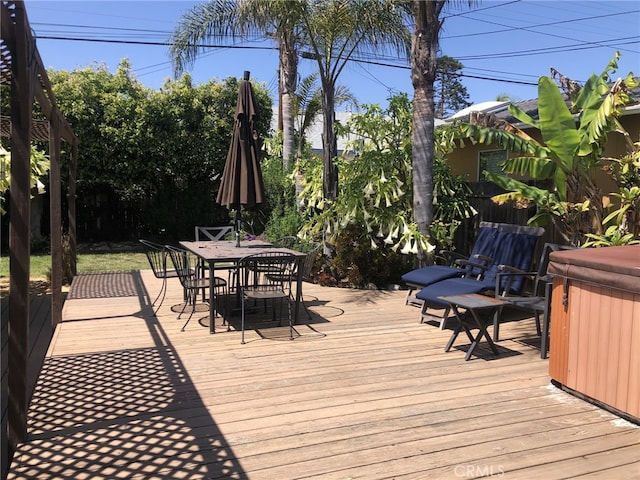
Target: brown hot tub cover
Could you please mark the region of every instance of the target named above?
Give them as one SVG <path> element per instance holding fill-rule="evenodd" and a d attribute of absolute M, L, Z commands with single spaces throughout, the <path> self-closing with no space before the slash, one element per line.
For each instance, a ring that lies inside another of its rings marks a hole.
<path fill-rule="evenodd" d="M 579 249 L 555 252 L 551 253 L 548 273 L 570 279 L 577 280 L 587 283 L 640 294 L 640 245 L 623 246 Z"/>

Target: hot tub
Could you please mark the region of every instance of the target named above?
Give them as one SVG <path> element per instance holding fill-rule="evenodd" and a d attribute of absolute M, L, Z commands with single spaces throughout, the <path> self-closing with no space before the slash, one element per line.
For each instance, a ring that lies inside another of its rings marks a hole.
<path fill-rule="evenodd" d="M 549 374 L 554 381 L 570 392 L 578 394 L 638 423 L 640 416 L 640 245 L 630 246 L 592 248 L 555 252 L 551 254 L 548 272 L 554 276 L 551 311 L 551 328 Z"/>

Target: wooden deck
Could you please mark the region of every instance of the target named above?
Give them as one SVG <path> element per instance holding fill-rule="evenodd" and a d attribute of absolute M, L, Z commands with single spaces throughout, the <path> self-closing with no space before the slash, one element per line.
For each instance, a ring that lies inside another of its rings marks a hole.
<path fill-rule="evenodd" d="M 161 286 L 149 271 L 83 277 L 71 290 L 37 384 L 29 414 L 29 439 L 16 451 L 9 478 L 14 479 L 300 479 L 452 479 L 496 476 L 517 479 L 603 478 L 636 479 L 640 473 L 640 428 L 551 386 L 546 361 L 539 359 L 539 344 L 532 319 L 502 325 L 499 358 L 481 347 L 468 363 L 463 360 L 469 341 L 461 336 L 450 353 L 442 350 L 451 332 L 418 322 L 419 310 L 403 304 L 404 292 L 362 291 L 305 285 L 305 295 L 314 318 L 297 326 L 294 341 L 289 340 L 289 329 L 258 320 L 247 334 L 247 345 L 241 345 L 239 331 L 227 331 L 219 323 L 214 336 L 197 320 L 207 313 L 196 314 L 184 333 L 170 306 L 182 301 L 178 280 L 169 280 L 169 294 L 156 318 L 149 304 Z"/>

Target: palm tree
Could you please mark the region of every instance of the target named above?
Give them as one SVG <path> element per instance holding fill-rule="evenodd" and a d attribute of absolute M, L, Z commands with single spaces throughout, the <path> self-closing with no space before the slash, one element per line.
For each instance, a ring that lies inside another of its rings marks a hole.
<path fill-rule="evenodd" d="M 322 112 L 322 90 L 317 87 L 317 80 L 318 74 L 315 72 L 300 81 L 293 97 L 293 114 L 296 126 L 297 143 L 297 149 L 296 158 L 301 158 L 308 131 Z M 335 100 L 335 105 L 350 104 L 357 108 L 357 100 L 355 97 L 345 85 L 338 85 L 336 89 Z"/>
<path fill-rule="evenodd" d="M 413 110 L 413 129 L 412 133 L 413 153 L 413 214 L 419 233 L 428 237 L 430 233 L 430 226 L 433 219 L 433 198 L 434 122 L 435 118 L 434 97 L 434 85 L 436 77 L 437 56 L 440 32 L 443 24 L 442 12 L 449 0 L 413 0 L 412 5 L 414 21 L 414 28 L 411 45 L 411 76 L 414 89 Z M 427 262 L 426 252 L 420 251 L 418 255 L 421 265 Z M 469 5 L 474 3 L 470 0 Z"/>
<path fill-rule="evenodd" d="M 384 0 L 320 0 L 306 3 L 306 8 L 302 9 L 300 17 L 302 31 L 305 35 L 304 45 L 309 48 L 310 52 L 303 52 L 303 56 L 317 61 L 322 93 L 323 131 L 323 193 L 326 198 L 332 200 L 336 198 L 338 189 L 338 173 L 334 160 L 337 156 L 337 140 L 334 128 L 335 116 L 336 87 L 339 76 L 348 62 L 357 55 L 389 50 L 395 53 L 408 53 L 409 33 L 403 22 L 405 13 L 391 2 Z"/>
<path fill-rule="evenodd" d="M 193 64 L 198 54 L 202 52 L 204 47 L 200 46 L 200 42 L 223 37 L 246 38 L 258 36 L 273 38 L 278 43 L 279 53 L 280 98 L 282 112 L 283 134 L 283 161 L 286 169 L 294 153 L 294 120 L 292 112 L 292 98 L 295 92 L 297 76 L 299 41 L 300 37 L 298 12 L 306 2 L 302 0 L 211 0 L 205 3 L 197 5 L 182 15 L 171 37 L 170 53 L 176 75 L 180 74 L 187 67 Z"/>
<path fill-rule="evenodd" d="M 439 18 L 447 0 L 424 1 L 417 0 L 412 3 L 415 25 L 412 40 L 411 65 L 411 76 L 414 89 L 413 110 L 413 130 L 412 134 L 413 154 L 413 213 L 419 232 L 428 237 L 433 216 L 433 192 L 434 124 L 435 117 L 434 100 L 434 84 L 436 76 L 437 55 L 439 34 L 443 21 Z M 424 264 L 426 254 L 419 251 L 419 262 Z"/>

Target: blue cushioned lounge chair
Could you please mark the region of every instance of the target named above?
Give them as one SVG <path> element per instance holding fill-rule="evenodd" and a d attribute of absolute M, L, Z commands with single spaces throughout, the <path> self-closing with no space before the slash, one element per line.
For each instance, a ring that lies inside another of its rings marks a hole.
<path fill-rule="evenodd" d="M 450 305 L 438 298 L 442 296 L 466 294 L 488 291 L 494 292 L 496 287 L 496 278 L 503 264 L 524 271 L 529 271 L 538 240 L 545 231 L 540 227 L 528 227 L 511 225 L 512 228 L 504 229 L 498 232 L 493 241 L 489 255 L 492 259 L 490 263 L 478 278 L 449 278 L 431 284 L 423 288 L 416 294 L 416 299 L 423 301 L 420 321 L 424 322 L 425 317 L 434 317 L 435 315 L 428 314 L 428 309 L 432 308 L 446 311 L 440 319 L 440 328 L 443 328 L 450 312 Z M 510 293 L 519 294 L 525 280 L 521 277 L 509 280 L 505 279 L 503 287 L 508 287 Z"/>
<path fill-rule="evenodd" d="M 445 252 L 451 259 L 449 265 L 436 265 L 418 268 L 404 274 L 401 278 L 408 288 L 405 304 L 408 303 L 414 291 L 449 278 L 463 277 L 479 279 L 491 262 L 491 257 L 495 248 L 495 240 L 500 231 L 513 232 L 521 231 L 522 227 L 518 225 L 503 223 L 481 222 L 471 254 L 468 258 L 453 252 Z"/>
<path fill-rule="evenodd" d="M 478 277 L 491 260 L 489 254 L 492 250 L 494 241 L 499 231 L 498 224 L 486 222 L 482 222 L 479 229 L 470 257 L 468 259 L 461 256 L 457 258 L 451 257 L 451 263 L 448 265 L 435 265 L 418 268 L 404 274 L 401 278 L 408 288 L 405 304 L 409 303 L 410 298 L 415 290 L 420 289 L 432 284 L 446 279 L 458 277 Z"/>

